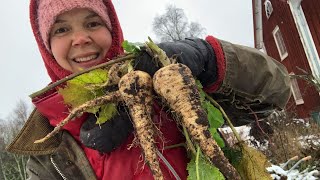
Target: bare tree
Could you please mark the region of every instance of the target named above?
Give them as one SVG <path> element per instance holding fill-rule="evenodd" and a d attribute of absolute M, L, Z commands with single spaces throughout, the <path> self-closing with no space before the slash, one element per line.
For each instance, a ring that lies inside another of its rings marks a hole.
<path fill-rule="evenodd" d="M 5 131 L 5 129 L 6 129 L 4 124 L 5 120 L 1 119 L 0 120 L 0 179 L 2 179 L 6 180 L 5 168 L 3 159 L 2 155 L 3 156 L 5 148 L 5 139 L 3 135 Z"/>
<path fill-rule="evenodd" d="M 199 23 L 195 22 L 191 22 L 189 23 L 187 18 L 184 12 L 184 10 L 173 5 L 167 5 L 165 14 L 159 15 L 158 15 L 154 18 L 153 23 L 153 30 L 156 35 L 162 42 L 165 41 L 172 41 L 181 40 L 187 37 L 199 37 L 205 33 L 205 28 L 202 27 Z"/>
<path fill-rule="evenodd" d="M 28 105 L 24 101 L 20 100 L 15 107 L 10 115 L 7 120 L 1 120 L 0 123 L 0 171 L 1 169 L 0 175 L 0 179 L 4 178 L 5 179 L 23 179 L 21 180 L 27 179 L 25 167 L 27 158 L 26 156 L 17 155 L 15 154 L 11 154 L 5 151 L 5 146 L 9 144 L 18 133 L 26 121 L 29 114 L 30 113 Z"/>

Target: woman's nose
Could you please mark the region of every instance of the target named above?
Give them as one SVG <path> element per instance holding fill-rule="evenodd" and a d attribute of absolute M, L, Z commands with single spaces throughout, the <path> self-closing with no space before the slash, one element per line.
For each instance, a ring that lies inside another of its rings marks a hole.
<path fill-rule="evenodd" d="M 76 31 L 78 32 L 74 32 L 73 36 L 73 40 L 72 45 L 75 46 L 80 46 L 90 44 L 92 41 L 90 37 L 90 34 L 88 32 L 84 31 Z"/>

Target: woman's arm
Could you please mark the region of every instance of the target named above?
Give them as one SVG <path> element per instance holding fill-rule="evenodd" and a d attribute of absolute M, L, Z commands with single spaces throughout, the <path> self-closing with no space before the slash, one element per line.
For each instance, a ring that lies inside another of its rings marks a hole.
<path fill-rule="evenodd" d="M 256 49 L 239 45 L 237 45 L 224 41 L 215 39 L 212 37 L 208 37 L 207 40 L 214 48 L 217 58 L 217 62 L 225 61 L 219 66 L 219 62 L 218 65 L 218 69 L 224 66 L 225 68 L 224 72 L 220 72 L 219 77 L 222 80 L 218 87 L 208 87 L 207 89 L 213 97 L 219 101 L 222 106 L 232 117 L 232 119 L 237 119 L 247 121 L 247 123 L 255 119 L 254 114 L 260 117 L 264 117 L 270 114 L 275 109 L 284 109 L 287 102 L 291 95 L 290 86 L 290 78 L 286 69 L 282 64 Z M 224 54 L 219 56 L 219 52 Z M 211 88 L 216 88 L 213 92 Z"/>

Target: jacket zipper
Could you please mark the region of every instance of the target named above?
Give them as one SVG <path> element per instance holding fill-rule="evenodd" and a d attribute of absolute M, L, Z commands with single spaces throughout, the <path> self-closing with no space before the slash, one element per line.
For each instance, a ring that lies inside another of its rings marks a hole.
<path fill-rule="evenodd" d="M 56 170 L 60 175 L 63 179 L 64 180 L 69 180 L 67 178 L 61 171 L 58 167 L 54 160 L 52 154 L 50 157 L 50 160 Z"/>

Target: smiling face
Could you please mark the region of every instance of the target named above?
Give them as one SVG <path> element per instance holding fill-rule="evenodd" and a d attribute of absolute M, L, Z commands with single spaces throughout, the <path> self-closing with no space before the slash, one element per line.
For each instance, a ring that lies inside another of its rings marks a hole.
<path fill-rule="evenodd" d="M 102 63 L 107 53 L 111 46 L 112 41 L 112 37 L 110 32 L 106 26 L 103 20 L 95 13 L 87 9 L 74 9 L 58 16 L 50 32 L 50 45 L 52 53 L 58 64 L 65 69 L 72 72 L 78 72 L 82 70 Z"/>

